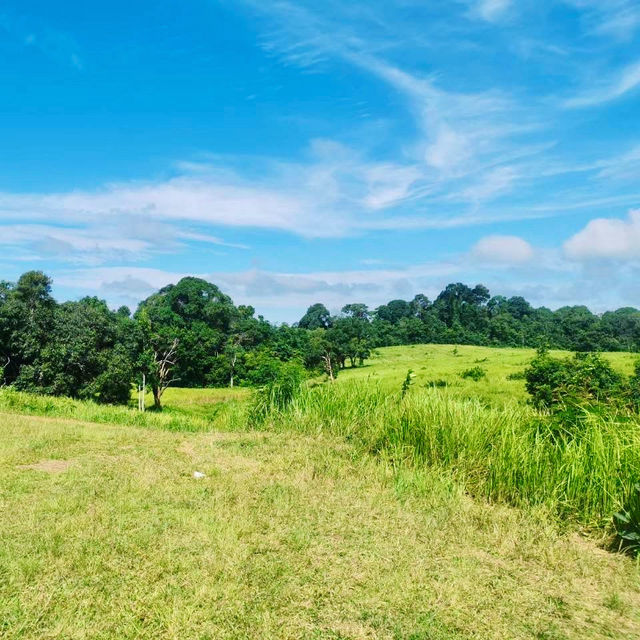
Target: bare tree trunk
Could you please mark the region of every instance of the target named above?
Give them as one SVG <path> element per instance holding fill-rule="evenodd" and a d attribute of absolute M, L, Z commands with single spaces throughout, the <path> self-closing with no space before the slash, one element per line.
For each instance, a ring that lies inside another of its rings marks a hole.
<path fill-rule="evenodd" d="M 237 355 L 238 354 L 234 353 L 231 363 L 230 384 L 230 388 L 234 388 L 234 378 L 235 366 L 237 359 Z"/>
<path fill-rule="evenodd" d="M 152 382 L 152 389 L 154 400 L 154 406 L 158 411 L 162 410 L 161 398 L 164 392 L 172 382 L 178 381 L 178 378 L 171 378 L 171 372 L 177 361 L 177 357 L 176 353 L 179 342 L 177 338 L 173 340 L 170 348 L 164 351 L 154 348 L 154 356 L 157 380 Z"/>
<path fill-rule="evenodd" d="M 335 378 L 333 371 L 333 366 L 330 354 L 326 353 L 323 357 L 324 365 L 325 365 L 325 369 L 330 380 L 333 382 Z"/>

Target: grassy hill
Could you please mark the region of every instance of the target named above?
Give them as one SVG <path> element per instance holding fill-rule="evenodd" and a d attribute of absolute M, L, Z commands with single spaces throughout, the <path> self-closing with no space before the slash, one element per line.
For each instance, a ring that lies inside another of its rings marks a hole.
<path fill-rule="evenodd" d="M 526 441 L 495 440 L 509 431 L 524 439 L 526 432 L 516 427 L 527 417 L 522 380 L 507 379 L 508 373 L 522 369 L 531 352 L 460 347 L 426 345 L 382 350 L 367 368 L 342 372 L 337 385 L 311 388 L 286 409 L 274 413 L 260 426 L 247 424 L 247 390 L 169 390 L 163 415 L 0 391 L 0 636 L 4 638 L 307 638 L 311 639 L 598 638 L 640 638 L 640 571 L 633 559 L 603 550 L 604 532 L 581 536 L 582 525 L 571 516 L 562 517 L 553 499 L 512 507 L 514 495 L 495 496 L 486 469 L 502 469 L 491 453 Z M 487 377 L 477 382 L 458 376 L 470 366 L 486 367 Z M 418 374 L 404 400 L 398 394 L 408 367 Z M 615 354 L 615 366 L 628 370 L 634 360 L 627 354 Z M 433 389 L 429 382 L 443 378 L 449 385 Z M 588 494 L 584 477 L 571 480 Z M 502 458 L 505 471 L 520 464 Z M 508 485 L 499 486 L 524 491 L 527 483 Z"/>
<path fill-rule="evenodd" d="M 527 402 L 523 379 L 509 379 L 514 374 L 522 373 L 535 354 L 533 349 L 483 347 L 462 345 L 433 345 L 429 344 L 381 348 L 363 367 L 354 369 L 348 368 L 340 373 L 338 381 L 356 380 L 360 381 L 377 382 L 387 388 L 399 388 L 409 369 L 414 371 L 416 387 L 427 386 L 436 381 L 447 382 L 448 392 L 456 397 L 480 399 L 501 404 L 507 401 Z M 627 374 L 631 373 L 638 354 L 622 352 L 604 354 L 617 370 Z M 460 374 L 471 367 L 480 367 L 486 371 L 486 377 L 478 382 L 461 378 Z M 568 356 L 570 352 L 550 351 L 552 356 Z"/>

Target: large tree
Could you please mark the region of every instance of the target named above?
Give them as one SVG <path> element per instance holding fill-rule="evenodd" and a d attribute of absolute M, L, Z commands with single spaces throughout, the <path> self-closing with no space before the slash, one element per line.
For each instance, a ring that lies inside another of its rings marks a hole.
<path fill-rule="evenodd" d="M 230 298 L 221 292 L 218 287 L 202 279 L 187 277 L 172 285 L 168 285 L 142 302 L 136 314 L 138 318 L 144 310 L 149 343 L 153 343 L 157 356 L 176 350 L 171 356 L 173 375 L 184 386 L 204 386 L 218 365 L 216 358 L 224 358 L 225 349 L 232 324 L 238 313 Z"/>
<path fill-rule="evenodd" d="M 325 329 L 329 328 L 332 324 L 331 315 L 326 307 L 320 303 L 316 303 L 308 308 L 305 314 L 298 323 L 299 327 L 311 330 L 320 328 Z"/>

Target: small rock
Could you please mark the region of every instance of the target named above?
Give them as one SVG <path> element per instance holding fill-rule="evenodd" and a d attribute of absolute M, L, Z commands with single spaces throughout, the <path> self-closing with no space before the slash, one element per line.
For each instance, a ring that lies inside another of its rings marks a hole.
<path fill-rule="evenodd" d="M 198 471 L 194 471 L 193 476 L 194 479 L 201 479 L 206 477 L 207 476 L 203 473 Z"/>

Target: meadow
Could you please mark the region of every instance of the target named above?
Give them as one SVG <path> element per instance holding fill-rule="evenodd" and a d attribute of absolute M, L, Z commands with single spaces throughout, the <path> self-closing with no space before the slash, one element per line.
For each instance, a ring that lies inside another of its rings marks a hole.
<path fill-rule="evenodd" d="M 383 348 L 363 367 L 342 371 L 334 385 L 315 380 L 282 403 L 276 397 L 265 416 L 255 418 L 253 394 L 247 389 L 168 389 L 162 414 L 111 407 L 0 390 L 0 638 L 383 638 L 398 639 L 509 638 L 640 638 L 640 569 L 636 560 L 611 550 L 610 518 L 640 468 L 640 425 L 614 416 L 594 416 L 578 436 L 559 443 L 539 427 L 539 416 L 528 404 L 521 373 L 533 354 L 532 350 L 439 345 Z M 633 353 L 606 354 L 618 370 L 629 373 L 635 360 Z M 473 366 L 485 369 L 486 376 L 476 381 L 460 374 Z M 402 392 L 409 368 L 416 375 Z"/>
<path fill-rule="evenodd" d="M 460 345 L 441 345 L 425 344 L 382 348 L 377 351 L 364 367 L 348 368 L 341 372 L 338 381 L 343 382 L 351 380 L 376 382 L 386 389 L 399 389 L 409 369 L 413 370 L 415 377 L 414 382 L 417 387 L 424 387 L 435 381 L 442 380 L 446 382 L 449 394 L 458 398 L 480 399 L 485 402 L 501 405 L 515 401 L 525 405 L 528 399 L 522 379 L 509 379 L 514 374 L 522 373 L 535 354 L 535 350 L 527 348 L 506 348 Z M 631 373 L 638 354 L 624 352 L 606 353 L 607 358 L 618 371 L 627 374 Z M 462 372 L 477 365 L 486 370 L 486 378 L 477 382 L 459 377 Z M 550 355 L 557 357 L 568 356 L 570 352 L 551 350 Z"/>

